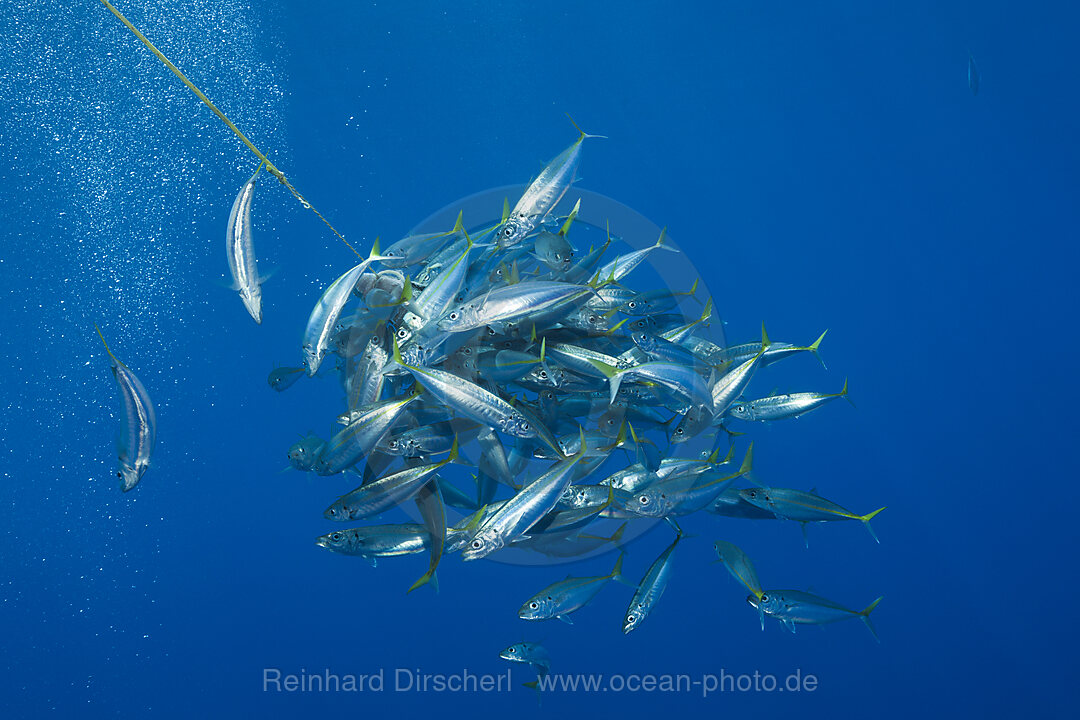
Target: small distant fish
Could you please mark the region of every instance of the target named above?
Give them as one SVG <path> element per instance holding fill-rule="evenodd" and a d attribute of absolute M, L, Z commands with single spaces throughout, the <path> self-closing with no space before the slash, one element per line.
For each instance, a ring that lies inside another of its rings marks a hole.
<path fill-rule="evenodd" d="M 577 141 L 561 153 L 548 164 L 526 190 L 497 232 L 497 238 L 500 248 L 510 248 L 516 246 L 543 221 L 567 191 L 573 182 L 580 162 L 581 144 L 586 138 L 601 137 L 587 134 L 578 128 L 580 135 Z"/>
<path fill-rule="evenodd" d="M 978 95 L 980 84 L 980 75 L 973 56 L 969 52 L 968 73 L 968 85 L 973 95 Z"/>
<path fill-rule="evenodd" d="M 387 258 L 381 262 L 386 268 L 402 268 L 421 263 L 444 246 L 453 236 L 463 232 L 462 213 L 459 212 L 456 223 L 450 231 L 445 232 L 429 233 L 409 236 L 391 244 L 382 254 Z"/>
<path fill-rule="evenodd" d="M 352 294 L 358 279 L 372 262 L 380 259 L 378 238 L 376 239 L 369 257 L 342 275 L 326 289 L 313 309 L 310 315 L 304 335 L 303 349 L 308 376 L 314 376 L 318 370 L 330 347 L 331 341 L 337 330 L 337 321 L 346 302 Z"/>
<path fill-rule="evenodd" d="M 111 352 L 99 328 L 94 325 L 111 360 L 111 369 L 120 392 L 121 404 L 121 427 L 117 437 L 119 468 L 116 476 L 121 482 L 122 492 L 128 492 L 137 485 L 148 468 L 156 440 L 157 425 L 155 411 L 145 388 L 136 375 Z"/>
<path fill-rule="evenodd" d="M 730 542 L 716 541 L 715 548 L 720 561 L 724 563 L 734 578 L 751 592 L 746 601 L 760 612 L 762 629 L 764 629 L 764 619 L 767 615 L 780 621 L 794 633 L 796 624 L 814 624 L 821 625 L 855 617 L 861 618 L 877 641 L 878 637 L 869 615 L 882 599 L 878 598 L 862 611 L 854 611 L 817 595 L 797 590 L 763 590 L 752 563 L 747 555 L 739 548 Z"/>
<path fill-rule="evenodd" d="M 718 541 L 713 544 L 719 560 L 723 563 L 733 577 L 751 592 L 754 597 L 760 597 L 763 592 L 754 567 L 746 553 L 732 543 L 725 541 Z"/>
<path fill-rule="evenodd" d="M 254 184 L 263 166 L 261 163 L 256 171 L 240 190 L 231 208 L 226 237 L 226 249 L 228 262 L 233 281 L 232 289 L 238 291 L 242 301 L 251 316 L 257 324 L 261 324 L 262 317 L 261 302 L 261 279 L 258 272 L 251 231 L 251 210 Z"/>
<path fill-rule="evenodd" d="M 336 553 L 364 557 L 375 567 L 378 558 L 398 556 L 419 553 L 430 545 L 431 539 L 423 525 L 407 523 L 392 525 L 378 525 L 332 532 L 319 537 L 316 541 L 317 545 Z"/>
<path fill-rule="evenodd" d="M 681 530 L 670 546 L 659 555 L 650 567 L 641 581 L 631 601 L 624 619 L 623 632 L 627 634 L 638 627 L 653 610 L 663 594 L 669 581 L 672 568 L 673 554 L 677 545 L 683 536 Z"/>
<path fill-rule="evenodd" d="M 326 445 L 326 441 L 314 435 L 308 435 L 293 445 L 288 452 L 288 459 L 290 464 L 294 469 L 305 472 L 312 470 L 314 465 L 319 458 Z"/>
<path fill-rule="evenodd" d="M 621 571 L 624 555 L 620 554 L 612 571 L 608 575 L 596 577 L 568 577 L 543 589 L 523 604 L 518 612 L 519 618 L 527 620 L 543 620 L 553 618 L 572 624 L 569 615 L 588 604 L 610 580 L 622 578 Z"/>
<path fill-rule="evenodd" d="M 280 367 L 272 370 L 268 377 L 268 383 L 272 389 L 280 393 L 294 385 L 305 372 L 305 367 Z"/>
<path fill-rule="evenodd" d="M 774 513 L 776 517 L 796 521 L 803 525 L 804 534 L 806 523 L 848 520 L 861 521 L 875 541 L 880 542 L 870 524 L 870 520 L 887 508 L 882 507 L 865 515 L 858 515 L 847 510 L 841 506 L 818 495 L 814 489 L 808 492 L 784 488 L 750 488 L 739 491 L 740 497 L 746 502 L 760 509 Z"/>
<path fill-rule="evenodd" d="M 848 399 L 848 388 L 846 379 L 840 392 L 831 394 L 810 392 L 777 395 L 750 401 L 735 403 L 727 410 L 727 414 L 740 420 L 766 422 L 794 418 L 808 413 L 837 398 Z"/>
<path fill-rule="evenodd" d="M 511 646 L 500 652 L 500 658 L 512 662 L 527 664 L 536 671 L 538 678 L 546 677 L 550 671 L 551 663 L 550 658 L 545 648 L 538 643 L 530 642 L 522 642 Z M 538 683 L 534 681 L 523 683 L 524 686 L 539 690 Z"/>
<path fill-rule="evenodd" d="M 795 590 L 774 590 L 763 592 L 760 596 L 752 594 L 747 597 L 747 602 L 761 612 L 782 622 L 791 632 L 795 632 L 795 624 L 822 625 L 857 617 L 861 619 L 876 640 L 880 642 L 875 628 L 870 619 L 870 614 L 877 606 L 882 598 L 878 598 L 861 611 L 852 610 L 825 598 L 811 593 Z"/>
<path fill-rule="evenodd" d="M 457 458 L 457 444 L 456 439 L 448 458 L 436 463 L 409 467 L 370 483 L 366 483 L 360 487 L 340 497 L 323 512 L 326 519 L 337 521 L 348 521 L 366 518 L 379 514 L 414 496 L 434 473 Z"/>

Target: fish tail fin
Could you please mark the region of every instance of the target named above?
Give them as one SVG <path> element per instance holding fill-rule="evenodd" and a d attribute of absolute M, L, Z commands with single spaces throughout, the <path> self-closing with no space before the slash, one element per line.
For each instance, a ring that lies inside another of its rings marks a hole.
<path fill-rule="evenodd" d="M 396 336 L 392 335 L 392 349 L 391 362 L 400 366 L 405 367 L 402 358 Z"/>
<path fill-rule="evenodd" d="M 666 228 L 667 227 L 663 228 L 659 237 L 654 247 L 658 249 L 662 249 L 673 252 L 680 252 L 675 248 L 669 244 L 665 244 L 666 234 Z"/>
<path fill-rule="evenodd" d="M 380 238 L 378 235 L 375 240 L 369 253 L 368 259 L 375 259 L 381 257 L 380 246 Z"/>
<path fill-rule="evenodd" d="M 453 234 L 464 231 L 463 220 L 463 211 L 459 211 L 455 224 L 449 234 Z"/>
<path fill-rule="evenodd" d="M 624 552 L 620 552 L 619 556 L 611 573 L 609 574 L 609 578 L 616 580 L 622 580 L 622 566 L 625 553 Z"/>
<path fill-rule="evenodd" d="M 841 397 L 847 400 L 853 407 L 857 407 L 854 403 L 850 398 L 848 394 L 848 380 L 846 377 L 843 386 L 840 392 L 835 396 Z"/>
<path fill-rule="evenodd" d="M 618 323 L 608 330 L 603 332 L 602 335 L 608 337 L 613 336 L 620 327 L 626 323 L 629 318 L 624 318 L 618 322 Z"/>
<path fill-rule="evenodd" d="M 431 568 L 426 572 L 407 590 L 407 594 L 424 585 L 430 583 L 435 592 L 439 593 L 439 586 L 435 568 Z"/>
<path fill-rule="evenodd" d="M 609 382 L 610 390 L 610 401 L 614 402 L 621 384 L 621 375 L 616 368 L 606 363 L 590 358 L 589 362 L 599 370 Z"/>
<path fill-rule="evenodd" d="M 537 701 L 539 707 L 542 703 L 542 692 L 539 686 L 538 680 L 522 683 L 523 686 L 535 690 L 537 697 Z"/>
<path fill-rule="evenodd" d="M 887 508 L 884 506 L 874 511 L 858 518 L 864 525 L 874 540 L 879 543 L 881 542 L 870 524 L 870 520 Z"/>
<path fill-rule="evenodd" d="M 459 459 L 459 437 L 455 434 L 451 449 L 446 459 L 441 463 L 444 465 L 453 463 Z"/>
<path fill-rule="evenodd" d="M 706 302 L 699 320 L 698 321 L 699 324 L 705 324 L 711 320 L 713 312 L 713 301 L 710 296 L 706 301 Z"/>
<path fill-rule="evenodd" d="M 739 476 L 744 476 L 752 472 L 753 458 L 753 442 L 751 442 L 738 473 Z"/>
<path fill-rule="evenodd" d="M 501 222 L 505 223 L 509 217 L 511 210 L 508 202 L 508 198 L 504 197 L 503 207 L 502 212 L 501 218 Z"/>
<path fill-rule="evenodd" d="M 884 597 L 878 597 L 863 610 L 858 613 L 861 619 L 873 636 L 876 641 L 880 643 L 880 639 L 870 618 L 870 614 L 877 606 Z"/>
<path fill-rule="evenodd" d="M 580 197 L 571 212 L 567 217 L 558 234 L 560 236 L 566 238 L 572 224 L 575 220 L 580 210 Z"/>
<path fill-rule="evenodd" d="M 764 321 L 762 323 L 762 346 L 761 353 L 764 353 L 771 344 L 769 337 L 768 337 Z"/>
<path fill-rule="evenodd" d="M 823 368 L 827 369 L 827 366 L 819 353 L 819 348 L 820 344 L 828 331 L 827 329 L 806 349 L 810 352 L 821 362 Z"/>
<path fill-rule="evenodd" d="M 580 142 L 587 138 L 591 138 L 608 139 L 607 136 L 599 135 L 589 134 L 582 130 L 581 128 L 568 113 L 565 113 L 567 117 L 576 129 L 579 131 L 580 135 L 578 142 Z"/>
<path fill-rule="evenodd" d="M 411 301 L 414 291 L 410 278 L 407 275 L 404 279 L 402 291 L 397 304 L 403 305 Z"/>
<path fill-rule="evenodd" d="M 572 457 L 575 461 L 580 459 L 586 455 L 587 451 L 587 445 L 583 426 L 579 426 L 579 430 L 580 444 L 579 451 Z"/>

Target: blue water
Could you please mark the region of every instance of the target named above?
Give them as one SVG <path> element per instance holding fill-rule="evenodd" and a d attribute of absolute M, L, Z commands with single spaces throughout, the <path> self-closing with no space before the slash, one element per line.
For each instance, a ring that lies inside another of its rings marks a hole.
<path fill-rule="evenodd" d="M 59 714 L 80 717 L 300 716 L 381 713 L 652 716 L 673 712 L 790 717 L 1063 714 L 1070 705 L 1078 632 L 1074 615 L 1077 484 L 1073 481 L 1077 188 L 1075 9 L 1059 2 L 1023 9 L 1005 2 L 631 4 L 271 3 L 129 0 L 120 8 L 187 71 L 357 246 L 396 236 L 464 194 L 527 180 L 575 136 L 563 113 L 608 138 L 587 144 L 580 186 L 621 201 L 668 230 L 705 277 L 732 341 L 753 341 L 763 319 L 774 338 L 806 343 L 827 327 L 824 370 L 807 356 L 764 370 L 752 388 L 835 391 L 847 376 L 857 409 L 837 402 L 808 417 L 755 431 L 756 470 L 762 482 L 819 491 L 860 513 L 887 504 L 875 523 L 879 546 L 855 523 L 811 528 L 808 550 L 795 524 L 690 517 L 668 592 L 649 621 L 625 638 L 618 627 L 631 591 L 610 586 L 569 625 L 522 623 L 515 611 L 538 588 L 563 576 L 607 573 L 614 556 L 546 569 L 445 558 L 440 593 L 403 591 L 426 567 L 426 555 L 368 564 L 321 551 L 312 540 L 327 529 L 320 512 L 348 481 L 280 472 L 298 432 L 325 432 L 341 400 L 331 380 L 275 395 L 265 377 L 275 364 L 298 364 L 301 328 L 323 285 L 350 265 L 350 252 L 276 183 L 262 182 L 255 204 L 256 246 L 267 269 L 263 326 L 255 326 L 224 282 L 223 232 L 231 201 L 258 161 L 97 3 L 6 3 L 0 27 L 0 121 L 3 481 L 0 487 L 0 716 Z M 524 639 L 544 642 L 557 673 L 656 674 L 813 674 L 816 690 L 793 692 L 550 692 L 539 708 L 519 665 L 510 692 L 394 692 L 395 672 L 504 674 L 498 651 Z M 763 634 L 742 590 L 713 559 L 712 541 L 731 539 L 753 555 L 764 584 L 809 589 L 859 609 L 880 594 L 877 645 L 858 621 L 789 633 L 770 620 Z M 121 496 L 115 478 L 116 393 L 93 322 L 150 389 L 161 422 L 154 466 L 134 492 Z M 385 674 L 383 692 L 264 692 L 264 668 L 290 673 Z M 671 540 L 661 525 L 628 547 L 628 574 L 637 576 Z M 977 97 L 966 85 L 969 51 L 983 76 Z"/>

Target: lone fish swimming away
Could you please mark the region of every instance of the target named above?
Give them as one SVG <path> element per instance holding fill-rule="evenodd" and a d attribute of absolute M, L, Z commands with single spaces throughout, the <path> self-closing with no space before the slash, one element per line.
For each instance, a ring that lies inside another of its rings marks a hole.
<path fill-rule="evenodd" d="M 119 466 L 117 473 L 123 493 L 129 491 L 138 484 L 149 465 L 156 439 L 157 422 L 153 406 L 143 384 L 130 369 L 115 357 L 109 348 L 99 328 L 94 324 L 111 360 L 111 369 L 119 389 L 122 407 L 121 426 L 117 438 Z"/>
<path fill-rule="evenodd" d="M 233 280 L 232 289 L 237 291 L 247 310 L 257 324 L 261 324 L 262 317 L 261 304 L 261 280 L 258 273 L 251 232 L 251 208 L 254 184 L 262 168 L 261 163 L 257 170 L 241 189 L 234 202 L 230 214 L 226 236 L 226 250 L 229 267 Z"/>

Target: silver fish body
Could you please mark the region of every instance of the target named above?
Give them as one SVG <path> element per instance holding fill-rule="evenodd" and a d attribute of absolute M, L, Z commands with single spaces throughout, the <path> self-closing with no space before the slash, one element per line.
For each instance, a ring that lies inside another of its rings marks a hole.
<path fill-rule="evenodd" d="M 639 584 L 628 607 L 623 624 L 623 633 L 627 634 L 637 628 L 652 612 L 666 589 L 672 570 L 672 563 L 674 552 L 682 537 L 681 532 L 666 550 L 662 552 L 652 564 Z"/>
<path fill-rule="evenodd" d="M 244 184 L 233 203 L 230 213 L 226 235 L 226 251 L 228 263 L 233 282 L 232 289 L 237 291 L 248 312 L 257 324 L 261 324 L 262 317 L 261 300 L 261 281 L 258 272 L 252 237 L 251 208 L 255 181 L 261 169 L 261 164 L 259 170 Z"/>

